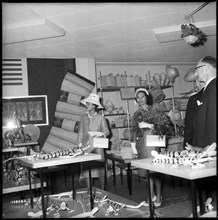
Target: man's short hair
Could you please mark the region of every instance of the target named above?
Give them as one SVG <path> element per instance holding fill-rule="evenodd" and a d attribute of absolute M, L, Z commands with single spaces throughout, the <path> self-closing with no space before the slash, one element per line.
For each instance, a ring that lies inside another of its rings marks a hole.
<path fill-rule="evenodd" d="M 200 61 L 203 63 L 207 63 L 211 65 L 212 67 L 216 68 L 216 58 L 215 58 L 211 56 L 207 56 L 205 57 Z"/>

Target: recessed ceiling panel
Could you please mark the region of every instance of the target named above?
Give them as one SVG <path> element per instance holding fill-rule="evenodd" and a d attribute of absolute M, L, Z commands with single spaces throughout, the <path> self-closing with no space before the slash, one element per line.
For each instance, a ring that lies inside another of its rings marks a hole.
<path fill-rule="evenodd" d="M 16 42 L 11 38 L 15 37 L 19 38 L 22 36 L 26 41 L 3 45 L 2 57 L 29 57 L 48 58 L 52 57 L 61 58 L 95 58 L 96 62 L 107 62 L 111 61 L 118 62 L 176 62 L 195 62 L 202 57 L 206 55 L 212 55 L 216 56 L 216 24 L 209 25 L 210 21 L 216 22 L 216 3 L 215 1 L 208 4 L 193 16 L 194 24 L 202 30 L 208 37 L 204 45 L 195 48 L 185 42 L 181 37 L 181 26 L 185 21 L 185 16 L 203 4 L 203 2 L 167 2 L 163 3 L 159 2 L 135 3 L 47 3 L 10 3 L 10 7 L 6 8 L 2 11 L 3 15 L 3 30 L 2 28 L 3 43 Z M 55 26 L 67 32 L 60 37 L 52 34 L 56 31 L 43 27 L 44 21 L 50 21 Z M 208 25 L 198 26 L 202 22 Z M 9 3 L 3 3 L 4 7 L 9 5 Z M 45 33 L 47 36 L 42 37 Z"/>
<path fill-rule="evenodd" d="M 125 4 L 121 6 L 123 7 L 117 7 L 113 6 L 109 7 L 102 8 L 104 9 L 98 8 L 93 10 L 83 11 L 75 13 L 67 14 L 61 16 L 57 16 L 50 18 L 53 22 L 55 22 L 60 25 L 64 28 L 68 30 L 78 29 L 86 27 L 98 26 L 99 25 L 110 24 L 123 21 L 130 21 L 136 19 L 138 19 L 144 17 L 144 16 L 141 10 L 137 7 L 133 5 L 131 7 Z"/>
<path fill-rule="evenodd" d="M 81 3 L 77 2 L 73 3 L 74 2 L 70 3 L 65 2 L 61 3 L 56 3 L 53 2 L 49 3 L 32 3 L 30 4 L 26 3 L 26 7 L 32 9 L 42 16 L 46 17 L 50 17 L 62 15 L 65 15 L 69 13 L 73 13 L 85 11 L 95 9 L 97 8 L 108 7 L 108 4 L 106 3 L 97 3 L 99 4 L 93 3 Z"/>
<path fill-rule="evenodd" d="M 15 28 L 8 28 L 4 30 L 3 31 L 3 44 L 8 44 L 20 42 L 29 41 L 47 38 L 59 37 L 64 36 L 65 32 L 66 31 L 59 27 L 55 24 L 47 20 L 40 20 L 39 22 L 33 25 L 26 25 Z"/>

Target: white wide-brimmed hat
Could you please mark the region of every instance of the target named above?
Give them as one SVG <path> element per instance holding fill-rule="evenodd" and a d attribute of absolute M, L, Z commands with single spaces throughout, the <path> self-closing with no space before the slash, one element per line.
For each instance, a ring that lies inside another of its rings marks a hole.
<path fill-rule="evenodd" d="M 181 114 L 179 110 L 177 109 L 172 109 L 168 114 L 168 115 L 170 119 L 173 124 L 178 124 L 181 120 Z"/>
<path fill-rule="evenodd" d="M 141 92 L 145 92 L 148 96 L 149 94 L 148 90 L 147 90 L 144 88 L 140 88 L 138 89 L 137 89 L 135 93 L 135 98 L 137 94 L 137 93 L 143 91 Z"/>
<path fill-rule="evenodd" d="M 85 105 L 86 105 L 86 102 L 89 102 L 98 106 L 98 108 L 104 108 L 100 103 L 100 98 L 97 94 L 91 93 L 90 93 L 88 97 L 81 100 L 80 102 Z"/>

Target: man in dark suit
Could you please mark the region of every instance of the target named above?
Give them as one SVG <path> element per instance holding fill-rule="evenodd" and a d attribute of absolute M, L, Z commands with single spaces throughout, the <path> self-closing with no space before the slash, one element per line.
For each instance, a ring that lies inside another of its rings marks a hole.
<path fill-rule="evenodd" d="M 197 106 L 195 114 L 194 123 L 194 130 L 193 137 L 192 146 L 196 147 L 205 148 L 210 145 L 214 142 L 216 143 L 216 122 L 217 124 L 216 115 L 216 58 L 210 57 L 212 56 L 208 56 L 201 59 L 197 64 L 195 74 L 196 78 L 201 82 L 205 83 L 205 85 L 200 96 L 197 101 Z M 202 199 L 200 199 L 200 205 L 203 209 L 203 202 L 209 197 L 211 197 L 213 202 L 212 204 L 216 204 L 217 197 L 216 194 L 217 190 L 216 181 L 216 176 L 211 176 L 213 177 L 205 178 L 201 179 L 199 183 L 199 189 L 202 190 Z"/>
<path fill-rule="evenodd" d="M 204 83 L 200 82 L 198 82 L 200 81 L 196 79 L 193 81 L 195 84 L 196 92 L 192 93 L 189 97 L 186 109 L 186 111 L 184 123 L 185 127 L 184 128 L 184 147 L 183 145 L 184 149 L 187 143 L 191 145 L 192 145 L 193 136 L 194 128 L 194 121 L 196 109 L 198 105 L 197 106 L 197 101 L 201 95 L 203 91 Z M 193 73 L 194 75 L 194 72 Z"/>
<path fill-rule="evenodd" d="M 212 56 L 208 56 L 201 59 L 198 63 L 195 69 L 195 75 L 197 79 L 201 82 L 205 83 L 202 93 L 198 98 L 196 112 L 194 120 L 194 130 L 193 137 L 192 146 L 196 147 L 205 148 L 209 145 L 216 141 L 216 121 L 217 123 L 216 116 L 216 58 L 210 57 Z"/>

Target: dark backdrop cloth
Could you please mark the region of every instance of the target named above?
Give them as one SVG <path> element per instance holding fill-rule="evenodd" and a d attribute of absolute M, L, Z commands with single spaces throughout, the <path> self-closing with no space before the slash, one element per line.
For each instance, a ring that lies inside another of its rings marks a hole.
<path fill-rule="evenodd" d="M 75 59 L 51 59 L 31 58 L 27 58 L 28 83 L 29 91 L 29 95 L 47 95 L 48 102 L 48 106 L 49 126 L 39 126 L 40 132 L 40 136 L 38 140 L 41 147 L 42 147 L 48 136 L 51 128 L 54 121 L 54 118 L 56 107 L 57 102 L 60 97 L 60 90 L 62 82 L 67 72 L 76 72 Z"/>

